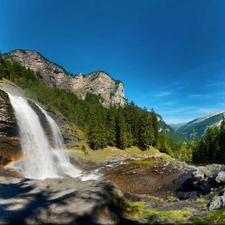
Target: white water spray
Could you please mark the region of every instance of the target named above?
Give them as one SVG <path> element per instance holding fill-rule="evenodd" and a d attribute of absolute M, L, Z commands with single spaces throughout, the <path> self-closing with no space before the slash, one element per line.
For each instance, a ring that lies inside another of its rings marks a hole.
<path fill-rule="evenodd" d="M 73 167 L 69 160 L 69 156 L 67 154 L 63 149 L 64 149 L 62 138 L 57 126 L 52 118 L 48 116 L 46 112 L 39 106 L 41 110 L 45 115 L 47 120 L 49 123 L 52 130 L 54 147 L 50 145 L 46 137 L 37 115 L 34 111 L 29 105 L 27 101 L 21 97 L 14 96 L 9 94 L 10 101 L 14 109 L 17 121 L 20 129 L 21 141 L 22 150 L 25 158 L 21 164 L 19 169 L 22 176 L 29 178 L 39 179 L 50 178 L 55 178 L 64 176 L 77 177 L 81 175 L 81 171 Z M 55 149 L 52 148 L 63 151 L 50 151 Z"/>

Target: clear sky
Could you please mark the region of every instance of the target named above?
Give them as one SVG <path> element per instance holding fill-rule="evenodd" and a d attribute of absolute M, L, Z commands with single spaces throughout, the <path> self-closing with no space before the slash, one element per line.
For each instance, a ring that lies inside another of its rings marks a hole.
<path fill-rule="evenodd" d="M 0 48 L 3 53 L 19 48 L 37 50 L 48 59 L 62 66 L 69 72 L 74 74 L 81 73 L 85 74 L 102 69 L 114 78 L 123 81 L 125 88 L 125 96 L 129 101 L 133 101 L 140 107 L 146 106 L 148 110 L 153 109 L 162 116 L 166 123 L 189 121 L 210 112 L 225 110 L 225 0 L 96 0 L 0 0 Z"/>

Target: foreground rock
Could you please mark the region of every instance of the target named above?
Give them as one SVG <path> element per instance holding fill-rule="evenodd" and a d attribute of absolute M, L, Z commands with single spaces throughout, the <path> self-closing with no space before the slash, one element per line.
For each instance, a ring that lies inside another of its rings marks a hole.
<path fill-rule="evenodd" d="M 7 178 L 1 177 L 0 192 L 0 224 L 81 224 L 118 224 L 123 222 L 131 225 L 133 221 L 129 221 L 122 218 L 122 209 L 119 204 L 121 192 L 108 182 L 102 180 L 96 181 L 82 181 L 79 179 L 70 179 L 72 178 L 60 179 L 34 180 L 14 178 Z"/>

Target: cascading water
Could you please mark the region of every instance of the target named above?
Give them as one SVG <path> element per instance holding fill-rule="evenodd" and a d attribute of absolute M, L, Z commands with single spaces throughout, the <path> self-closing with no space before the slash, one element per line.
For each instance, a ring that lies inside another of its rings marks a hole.
<path fill-rule="evenodd" d="M 21 143 L 22 149 L 25 159 L 21 163 L 19 169 L 22 176 L 29 178 L 39 179 L 50 178 L 55 178 L 64 176 L 77 177 L 81 175 L 81 171 L 75 168 L 69 161 L 69 157 L 65 151 L 63 151 L 64 148 L 62 138 L 59 131 L 57 126 L 52 118 L 48 116 L 46 112 L 39 106 L 38 106 L 45 115 L 47 120 L 49 123 L 52 131 L 53 139 L 53 146 L 51 146 L 46 137 L 43 129 L 40 123 L 39 118 L 35 112 L 29 105 L 27 101 L 21 97 L 15 96 L 8 94 L 12 105 L 14 109 L 17 121 L 20 129 Z M 55 148 L 58 151 L 54 151 Z"/>
<path fill-rule="evenodd" d="M 37 105 L 42 112 L 45 116 L 50 126 L 53 138 L 53 146 L 51 146 L 53 150 L 58 150 L 56 151 L 52 151 L 53 157 L 54 155 L 54 160 L 59 173 L 62 175 L 67 175 L 71 177 L 76 177 L 81 175 L 81 171 L 75 168 L 70 162 L 69 155 L 65 152 L 65 148 L 62 135 L 61 134 L 57 125 L 53 119 L 47 114 L 47 112 L 38 105 Z"/>

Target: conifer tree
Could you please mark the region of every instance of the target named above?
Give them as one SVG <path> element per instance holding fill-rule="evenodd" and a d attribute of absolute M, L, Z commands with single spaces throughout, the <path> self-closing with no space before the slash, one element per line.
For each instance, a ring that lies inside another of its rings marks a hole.
<path fill-rule="evenodd" d="M 116 107 L 114 106 L 110 106 L 108 110 L 107 111 L 106 131 L 106 136 L 108 145 L 113 146 L 117 145 L 116 144 Z"/>
<path fill-rule="evenodd" d="M 152 144 L 154 146 L 156 146 L 158 141 L 159 134 L 158 127 L 158 123 L 157 116 L 154 110 L 155 109 L 152 109 L 150 114 L 151 116 L 152 125 L 153 129 L 154 136 L 154 140 Z"/>
<path fill-rule="evenodd" d="M 116 143 L 117 147 L 121 149 L 125 149 L 128 145 L 127 135 L 126 126 L 125 117 L 123 113 L 123 110 L 121 106 L 119 106 L 117 111 L 116 124 Z"/>
<path fill-rule="evenodd" d="M 154 132 L 151 119 L 149 114 L 146 108 L 144 106 L 144 108 L 139 119 L 138 128 L 138 144 L 139 148 L 143 150 L 147 150 L 154 142 Z"/>
<path fill-rule="evenodd" d="M 104 110 L 103 108 L 98 106 L 99 105 L 94 105 L 90 110 L 89 114 L 88 123 L 88 142 L 91 148 L 95 150 L 99 149 L 97 148 L 102 148 L 106 147 L 107 143 L 106 134 L 106 128 L 105 121 L 106 121 L 104 117 L 105 115 Z"/>

